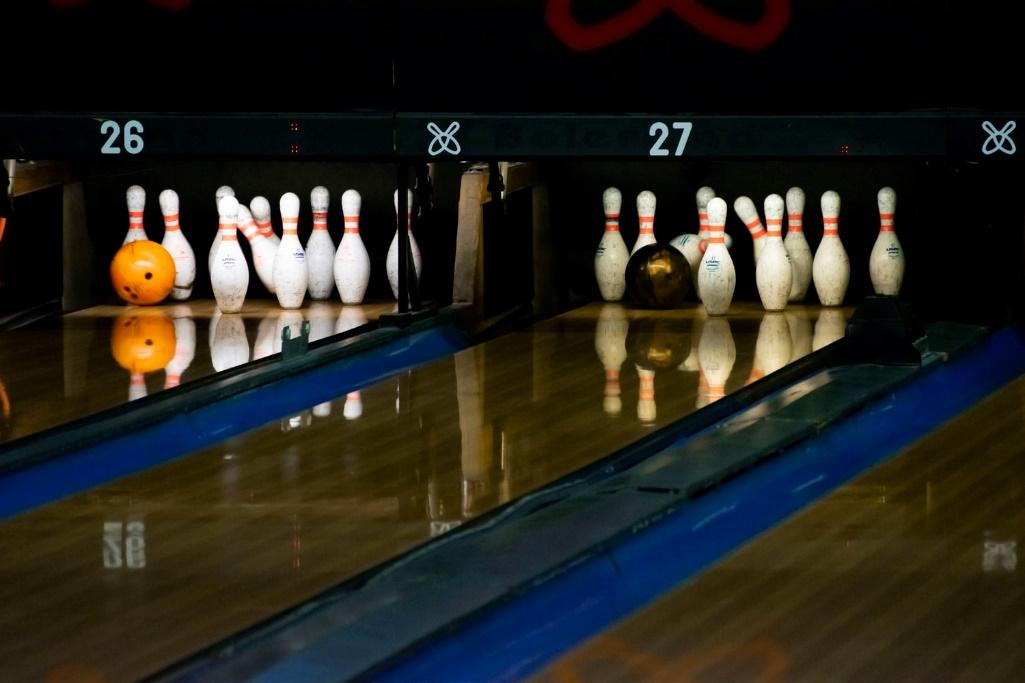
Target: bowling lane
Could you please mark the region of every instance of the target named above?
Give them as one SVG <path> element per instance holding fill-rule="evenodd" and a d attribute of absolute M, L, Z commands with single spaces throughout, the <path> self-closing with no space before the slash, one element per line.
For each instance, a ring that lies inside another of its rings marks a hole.
<path fill-rule="evenodd" d="M 311 340 L 319 339 L 377 319 L 381 313 L 395 310 L 394 301 L 345 307 L 339 302 L 317 302 L 297 311 L 282 311 L 274 301 L 249 300 L 239 316 L 219 316 L 212 300 L 139 308 L 120 306 L 99 306 L 0 333 L 0 444 L 111 408 L 136 398 L 161 391 L 280 351 L 282 327 L 306 319 L 311 321 Z"/>
<path fill-rule="evenodd" d="M 528 493 L 607 454 L 841 335 L 850 311 L 804 308 L 766 316 L 751 306 L 736 306 L 729 318 L 707 320 L 697 308 L 667 312 L 638 312 L 615 305 L 591 305 L 486 343 L 272 423 L 198 453 L 0 522 L 0 631 L 20 636 L 0 640 L 0 660 L 16 680 L 38 680 L 62 665 L 120 681 L 150 674 L 207 645 L 283 610 L 501 504 Z"/>
<path fill-rule="evenodd" d="M 1018 543 L 1025 535 L 1025 378 L 1021 378 L 904 451 L 741 549 L 703 574 L 564 656 L 534 678 L 538 681 L 846 681 L 1021 680 L 1025 659 L 1025 622 L 1020 617 L 1025 591 Z"/>

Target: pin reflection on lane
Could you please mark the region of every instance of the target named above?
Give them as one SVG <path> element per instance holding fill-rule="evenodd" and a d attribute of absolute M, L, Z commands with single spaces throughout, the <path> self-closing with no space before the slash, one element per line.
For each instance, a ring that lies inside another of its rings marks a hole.
<path fill-rule="evenodd" d="M 116 362 L 131 374 L 128 397 L 130 401 L 146 396 L 145 374 L 164 370 L 176 355 L 175 326 L 170 317 L 161 309 L 143 308 L 132 307 L 114 319 L 111 336 L 111 352 Z"/>

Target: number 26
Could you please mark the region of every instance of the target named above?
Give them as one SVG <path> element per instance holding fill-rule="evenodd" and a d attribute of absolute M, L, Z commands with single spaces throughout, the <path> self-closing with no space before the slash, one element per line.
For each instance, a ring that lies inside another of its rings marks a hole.
<path fill-rule="evenodd" d="M 137 120 L 130 120 L 124 124 L 124 149 L 130 154 L 138 154 L 143 150 L 144 142 L 141 134 L 144 130 L 142 124 Z M 109 136 L 99 151 L 103 154 L 121 154 L 122 150 L 116 143 L 121 131 L 120 125 L 112 120 L 106 120 L 101 123 L 100 134 Z"/>

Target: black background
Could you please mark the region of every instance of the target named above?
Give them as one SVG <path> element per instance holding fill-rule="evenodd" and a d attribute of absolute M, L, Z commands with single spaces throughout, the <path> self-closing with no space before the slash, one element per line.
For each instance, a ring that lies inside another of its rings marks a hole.
<path fill-rule="evenodd" d="M 1019 25 L 998 0 L 844 0 L 791 0 L 791 19 L 777 41 L 761 50 L 740 50 L 708 37 L 668 11 L 617 44 L 581 53 L 564 46 L 544 21 L 547 0 L 431 1 L 195 0 L 179 11 L 160 6 L 153 0 L 83 0 L 80 6 L 62 9 L 40 0 L 0 3 L 0 21 L 9 71 L 0 110 L 235 111 L 344 111 L 365 109 L 426 111 L 791 112 L 900 111 L 948 107 L 1019 109 L 1025 97 L 1015 83 Z M 577 0 L 572 11 L 581 24 L 611 18 L 637 0 Z M 761 0 L 705 0 L 706 7 L 741 22 L 757 20 L 763 6 Z"/>

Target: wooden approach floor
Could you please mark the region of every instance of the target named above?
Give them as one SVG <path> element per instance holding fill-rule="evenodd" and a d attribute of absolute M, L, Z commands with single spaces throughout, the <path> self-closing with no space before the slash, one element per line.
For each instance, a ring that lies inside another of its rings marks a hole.
<path fill-rule="evenodd" d="M 842 335 L 847 311 L 800 308 L 766 317 L 752 306 L 737 306 L 729 318 L 712 325 L 695 308 L 661 313 L 634 311 L 615 305 L 591 305 L 448 357 L 262 427 L 192 455 L 0 522 L 0 671 L 2 680 L 133 680 L 153 672 L 411 548 L 467 520 L 596 460 L 716 398 L 702 375 L 714 363 L 728 393 Z M 650 377 L 652 393 L 640 392 L 640 374 Z M 640 364 L 657 368 L 653 377 Z"/>
<path fill-rule="evenodd" d="M 1018 543 L 1025 535 L 1025 377 L 1019 380 L 898 455 L 745 546 L 704 573 L 550 664 L 533 680 L 546 683 L 635 681 L 770 682 L 795 681 L 1021 681 L 1025 670 L 1025 618 L 1025 565 L 1019 563 Z"/>
<path fill-rule="evenodd" d="M 310 303 L 297 311 L 283 311 L 274 301 L 249 300 L 240 315 L 220 316 L 212 299 L 149 307 L 99 306 L 0 333 L 0 444 L 111 408 L 131 400 L 188 382 L 281 351 L 281 329 L 304 319 L 311 321 L 311 341 L 372 321 L 395 308 L 394 302 L 344 306 L 339 302 Z"/>

